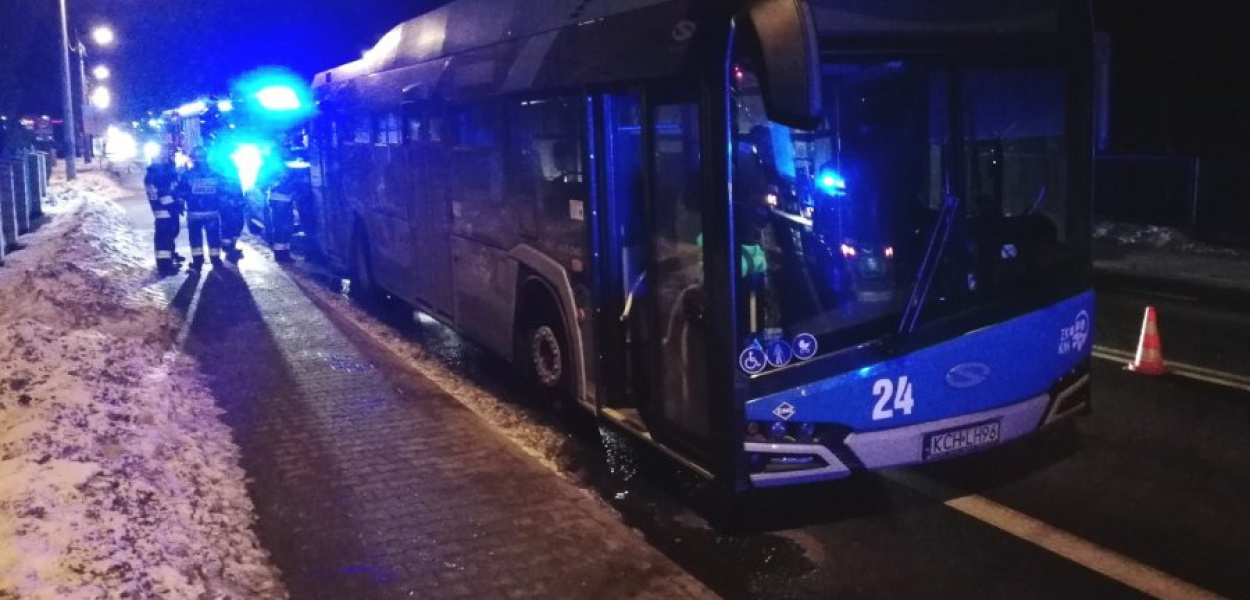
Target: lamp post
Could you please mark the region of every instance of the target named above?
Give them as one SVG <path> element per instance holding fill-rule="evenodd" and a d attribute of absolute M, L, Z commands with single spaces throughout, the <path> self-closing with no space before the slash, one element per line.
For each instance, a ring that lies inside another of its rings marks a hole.
<path fill-rule="evenodd" d="M 78 100 L 75 107 L 78 129 L 76 133 L 76 139 L 80 139 L 83 144 L 82 152 L 85 164 L 91 164 L 93 152 L 93 143 L 87 132 L 87 112 L 86 108 L 90 100 L 86 70 L 87 55 L 86 46 L 82 41 L 82 35 L 75 28 L 73 35 L 75 41 L 74 52 L 77 58 Z"/>
<path fill-rule="evenodd" d="M 76 156 L 77 152 L 76 134 L 77 130 L 75 123 L 73 92 L 71 81 L 70 52 L 70 43 L 68 31 L 68 17 L 66 0 L 59 0 L 60 20 L 60 34 L 63 88 L 64 132 L 66 147 L 66 179 L 71 181 L 77 178 Z"/>
<path fill-rule="evenodd" d="M 79 99 L 75 107 L 78 128 L 76 138 L 83 143 L 83 157 L 86 164 L 91 164 L 95 148 L 94 139 L 101 134 L 101 113 L 112 105 L 112 96 L 110 91 L 101 87 L 100 82 L 111 78 L 111 69 L 104 65 L 98 65 L 91 71 L 95 82 L 94 88 L 87 74 L 88 52 L 81 33 L 76 28 L 73 32 L 74 41 L 73 50 L 78 62 L 77 69 Z M 89 31 L 89 36 L 96 47 L 111 47 L 116 41 L 116 32 L 109 26 L 97 26 Z"/>

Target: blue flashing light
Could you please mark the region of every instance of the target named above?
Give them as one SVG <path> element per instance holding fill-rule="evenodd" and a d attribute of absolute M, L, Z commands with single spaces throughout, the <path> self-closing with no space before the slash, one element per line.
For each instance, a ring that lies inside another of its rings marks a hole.
<path fill-rule="evenodd" d="M 840 173 L 830 170 L 825 170 L 818 176 L 817 183 L 820 188 L 829 195 L 838 196 L 842 196 L 846 194 L 847 188 L 847 182 Z"/>
<path fill-rule="evenodd" d="M 241 188 L 245 194 L 255 188 L 261 170 L 264 165 L 264 157 L 259 145 L 248 143 L 240 143 L 229 157 L 236 168 Z"/>
<path fill-rule="evenodd" d="M 282 68 L 262 68 L 243 75 L 232 84 L 230 97 L 236 101 L 235 113 L 242 112 L 250 130 L 268 135 L 283 131 L 312 116 L 316 111 L 316 102 L 311 88 L 298 74 Z"/>
<path fill-rule="evenodd" d="M 275 112 L 289 112 L 299 110 L 304 106 L 298 94 L 293 88 L 283 85 L 272 85 L 260 89 L 255 93 L 255 97 L 263 109 Z"/>
<path fill-rule="evenodd" d="M 222 99 L 217 102 L 216 106 L 218 111 L 222 113 L 226 113 L 230 112 L 234 110 L 233 102 L 229 99 Z"/>

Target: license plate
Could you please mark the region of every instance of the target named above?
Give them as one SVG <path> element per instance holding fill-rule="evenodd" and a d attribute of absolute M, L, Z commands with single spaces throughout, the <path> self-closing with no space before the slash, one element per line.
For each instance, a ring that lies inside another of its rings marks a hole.
<path fill-rule="evenodd" d="M 926 434 L 923 438 L 922 459 L 927 461 L 948 457 L 973 451 L 977 449 L 997 444 L 1001 439 L 1001 420 L 992 420 Z"/>

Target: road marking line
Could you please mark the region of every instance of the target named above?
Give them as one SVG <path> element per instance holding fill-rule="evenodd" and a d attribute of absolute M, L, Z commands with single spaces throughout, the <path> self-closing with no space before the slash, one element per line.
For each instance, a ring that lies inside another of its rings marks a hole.
<path fill-rule="evenodd" d="M 1165 361 L 1169 371 L 1179 376 L 1208 383 L 1250 392 L 1250 377 L 1243 376 L 1189 364 L 1170 361 Z M 1131 363 L 1134 359 L 1134 354 L 1109 347 L 1095 346 L 1093 352 L 1095 357 L 1114 362 Z"/>
<path fill-rule="evenodd" d="M 882 472 L 884 477 L 940 501 L 950 508 L 1150 596 L 1162 600 L 1227 600 L 1222 596 L 1216 594 L 1065 531 L 976 494 L 962 494 L 951 486 L 915 472 L 903 471 Z"/>

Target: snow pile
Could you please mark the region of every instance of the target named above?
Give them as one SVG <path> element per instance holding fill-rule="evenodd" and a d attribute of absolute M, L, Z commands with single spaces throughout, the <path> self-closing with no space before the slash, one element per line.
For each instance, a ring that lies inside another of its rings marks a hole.
<path fill-rule="evenodd" d="M 1242 253 L 1232 249 L 1215 246 L 1194 240 L 1187 234 L 1175 228 L 1170 227 L 1112 222 L 1101 222 L 1095 225 L 1093 235 L 1095 240 L 1126 246 L 1140 246 L 1183 253 L 1210 256 L 1241 257 Z"/>
<path fill-rule="evenodd" d="M 0 599 L 85 598 L 285 598 L 277 573 L 252 531 L 254 512 L 243 484 L 238 452 L 191 360 L 168 350 L 176 325 L 152 276 L 147 242 L 133 235 L 120 209 L 107 198 L 125 193 L 100 175 L 90 173 L 71 185 L 61 185 L 46 206 L 54 221 L 34 236 L 0 273 Z"/>

